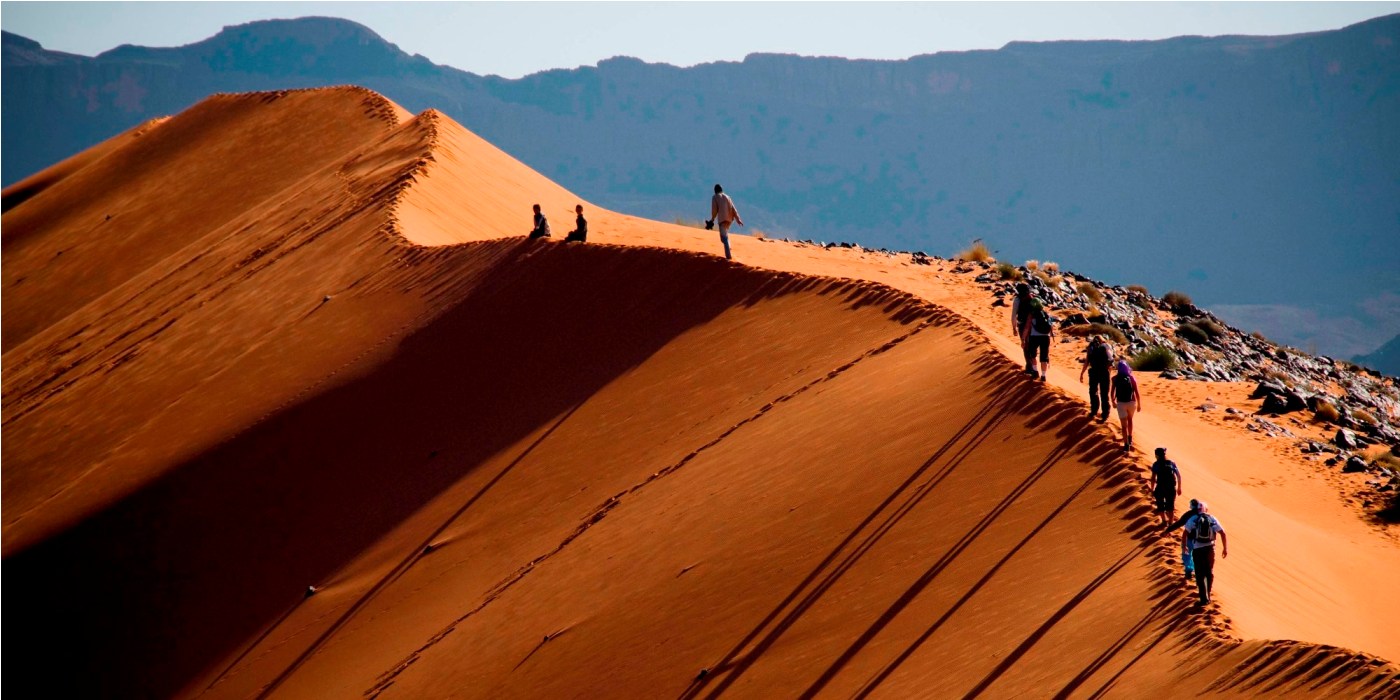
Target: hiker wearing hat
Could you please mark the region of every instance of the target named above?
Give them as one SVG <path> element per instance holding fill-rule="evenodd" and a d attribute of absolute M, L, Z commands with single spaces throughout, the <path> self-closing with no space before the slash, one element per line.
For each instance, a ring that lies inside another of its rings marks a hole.
<path fill-rule="evenodd" d="M 1095 417 L 1098 422 L 1104 422 L 1108 418 L 1110 406 L 1109 394 L 1110 374 L 1113 355 L 1112 349 L 1103 335 L 1094 335 L 1091 340 L 1083 358 L 1079 380 L 1084 381 L 1086 370 L 1088 374 L 1088 380 L 1090 400 L 1090 416 Z"/>
<path fill-rule="evenodd" d="M 1198 513 L 1187 520 L 1184 526 L 1183 545 L 1191 547 L 1200 605 L 1204 605 L 1210 603 L 1213 584 L 1213 570 L 1215 559 L 1215 536 L 1219 535 L 1221 543 L 1221 559 L 1228 558 L 1228 544 L 1226 534 L 1219 522 L 1209 511 L 1207 504 L 1202 501 L 1197 501 Z"/>
<path fill-rule="evenodd" d="M 1156 459 L 1151 466 L 1151 485 L 1156 511 L 1160 515 L 1162 525 L 1167 526 L 1176 518 L 1175 509 L 1175 498 L 1182 494 L 1182 482 L 1180 472 L 1174 462 L 1166 459 L 1166 449 L 1158 446 L 1155 450 Z"/>
<path fill-rule="evenodd" d="M 1192 577 L 1194 569 L 1191 544 L 1188 538 L 1184 538 L 1182 543 L 1181 554 L 1185 578 L 1189 581 Z M 1190 509 L 1164 531 L 1168 534 L 1177 529 L 1183 527 L 1189 519 L 1199 514 L 1199 500 L 1192 498 L 1189 503 Z"/>

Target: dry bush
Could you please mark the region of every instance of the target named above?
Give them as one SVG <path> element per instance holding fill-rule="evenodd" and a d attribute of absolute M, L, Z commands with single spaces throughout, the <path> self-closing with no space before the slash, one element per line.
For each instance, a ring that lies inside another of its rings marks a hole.
<path fill-rule="evenodd" d="M 1133 285 L 1129 285 L 1125 288 L 1131 292 L 1135 292 L 1144 295 L 1149 295 L 1148 289 L 1144 286 L 1135 284 Z"/>
<path fill-rule="evenodd" d="M 1262 342 L 1272 344 L 1274 343 L 1270 340 L 1259 331 L 1254 331 L 1250 333 L 1250 336 Z"/>
<path fill-rule="evenodd" d="M 1099 323 L 1088 323 L 1065 326 L 1060 330 L 1064 335 L 1076 337 L 1088 337 L 1094 335 L 1103 335 L 1119 345 L 1127 345 L 1128 339 L 1122 331 L 1110 325 Z"/>
<path fill-rule="evenodd" d="M 984 242 L 977 240 L 972 243 L 968 248 L 958 253 L 955 257 L 957 259 L 970 262 L 986 262 L 994 260 L 991 252 Z"/>
<path fill-rule="evenodd" d="M 1000 279 L 1005 280 L 1019 281 L 1022 277 L 1021 272 L 1014 266 L 1008 263 L 1003 262 L 996 265 L 996 270 L 999 275 Z"/>
<path fill-rule="evenodd" d="M 1207 344 L 1211 337 L 1202 329 L 1193 323 L 1183 323 L 1176 329 L 1175 333 L 1177 336 L 1194 344 L 1200 345 Z"/>
<path fill-rule="evenodd" d="M 1041 264 L 1041 268 L 1047 273 L 1053 275 L 1057 274 L 1060 270 L 1058 263 L 1049 261 L 1047 261 Z"/>
<path fill-rule="evenodd" d="M 754 229 L 756 230 L 751 231 L 750 236 L 758 240 L 762 240 L 766 239 L 766 234 L 761 230 Z"/>
<path fill-rule="evenodd" d="M 1077 285 L 1077 290 L 1093 303 L 1097 304 L 1102 302 L 1104 298 L 1102 294 L 1094 284 L 1084 280 Z"/>
<path fill-rule="evenodd" d="M 1057 275 L 1050 276 L 1047 281 L 1052 287 L 1056 288 L 1060 288 L 1065 278 L 1061 275 L 1055 274 Z"/>
<path fill-rule="evenodd" d="M 1316 420 L 1331 424 L 1336 423 L 1340 418 L 1340 414 L 1336 407 L 1331 403 L 1327 401 L 1319 400 L 1316 405 L 1314 416 Z"/>
<path fill-rule="evenodd" d="M 1176 291 L 1169 291 L 1162 299 L 1165 303 L 1174 308 L 1179 307 L 1183 307 L 1192 305 L 1192 299 L 1184 293 Z"/>
<path fill-rule="evenodd" d="M 1357 420 L 1373 426 L 1378 424 L 1378 422 L 1375 416 L 1364 410 L 1358 409 L 1353 411 L 1352 412 L 1352 416 Z"/>
<path fill-rule="evenodd" d="M 1035 271 L 1039 269 L 1040 265 L 1039 261 L 1035 260 L 1027 260 L 1024 265 L 1027 269 L 1031 271 Z"/>
<path fill-rule="evenodd" d="M 673 224 L 684 226 L 704 229 L 705 227 L 703 222 L 678 216 L 673 219 Z"/>
<path fill-rule="evenodd" d="M 1211 320 L 1206 318 L 1200 318 L 1192 322 L 1195 326 L 1199 328 L 1208 335 L 1212 339 L 1217 338 L 1225 334 L 1226 330 L 1225 328 Z"/>
<path fill-rule="evenodd" d="M 1176 354 L 1170 347 L 1158 345 L 1144 350 L 1134 355 L 1129 361 L 1130 366 L 1135 370 L 1150 371 L 1163 371 L 1175 368 L 1179 362 Z"/>

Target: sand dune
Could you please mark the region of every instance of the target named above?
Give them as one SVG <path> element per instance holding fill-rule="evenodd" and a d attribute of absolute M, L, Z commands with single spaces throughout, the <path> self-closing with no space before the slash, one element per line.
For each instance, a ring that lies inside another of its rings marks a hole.
<path fill-rule="evenodd" d="M 10 682 L 61 696 L 296 697 L 819 697 L 1322 695 L 1386 697 L 1400 692 L 1386 618 L 1351 597 L 1352 577 L 1386 576 L 1396 567 L 1395 543 L 1326 507 L 1301 513 L 1234 486 L 1227 457 L 1190 443 L 1187 411 L 1163 401 L 1161 420 L 1139 430 L 1181 443 L 1219 507 L 1241 509 L 1221 575 L 1221 606 L 1192 610 L 1169 543 L 1152 532 L 1139 455 L 1125 456 L 1066 390 L 1023 381 L 986 303 L 959 274 L 875 256 L 736 238 L 736 263 L 718 258 L 714 234 L 598 210 L 433 111 L 413 117 L 372 92 L 341 88 L 214 97 L 177 116 L 114 140 L 4 193 L 3 542 L 11 611 Z M 567 232 L 574 203 L 588 207 L 590 244 L 523 240 L 536 201 Z M 1368 558 L 1344 574 L 1311 571 L 1309 557 Z M 1321 584 L 1341 588 L 1319 611 L 1293 609 Z M 1285 473 L 1277 491 L 1312 496 L 1313 483 Z M 1301 546 L 1268 545 L 1250 527 L 1289 533 Z M 1267 453 L 1243 437 L 1230 456 Z"/>

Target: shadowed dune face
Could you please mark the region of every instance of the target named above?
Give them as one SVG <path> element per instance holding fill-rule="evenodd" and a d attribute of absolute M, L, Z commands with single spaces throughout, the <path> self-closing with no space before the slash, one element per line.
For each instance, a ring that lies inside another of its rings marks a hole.
<path fill-rule="evenodd" d="M 60 696 L 400 697 L 1147 696 L 1280 692 L 1382 697 L 1400 690 L 1395 667 L 1351 652 L 1294 643 L 1230 641 L 1217 614 L 1186 611 L 1168 545 L 1145 535 L 1152 518 L 1128 463 L 1073 403 L 1023 379 L 971 324 L 942 308 L 877 284 L 756 270 L 708 256 L 649 248 L 520 241 L 531 200 L 562 208 L 574 198 L 435 113 L 404 121 L 360 90 L 217 97 L 62 177 L 5 214 L 6 335 L 12 299 L 28 321 L 4 356 L 4 548 L 11 632 L 26 643 L 6 647 L 12 682 Z M 109 248 L 123 272 L 94 280 L 53 309 L 9 285 L 20 269 L 55 287 L 95 264 L 42 268 L 34 255 L 9 256 L 11 216 L 27 222 L 22 251 L 47 250 L 78 233 L 62 202 L 115 176 L 99 169 L 127 157 L 139 165 L 128 184 L 143 191 L 182 182 L 181 216 L 206 232 L 177 246 L 142 226 Z M 242 212 L 193 196 L 203 172 L 184 152 L 225 134 L 228 149 L 261 136 L 262 119 L 316 123 L 343 114 L 344 142 Z M 163 167 L 126 151 L 139 145 L 170 154 Z"/>

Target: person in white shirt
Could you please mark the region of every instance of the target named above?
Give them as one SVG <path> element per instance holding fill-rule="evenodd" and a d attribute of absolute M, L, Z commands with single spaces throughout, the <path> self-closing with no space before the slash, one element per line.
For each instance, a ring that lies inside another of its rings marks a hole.
<path fill-rule="evenodd" d="M 731 251 L 728 236 L 729 227 L 733 224 L 744 225 L 731 198 L 723 192 L 721 184 L 715 184 L 710 221 L 718 226 L 721 241 L 724 247 L 726 258 L 732 259 Z"/>

